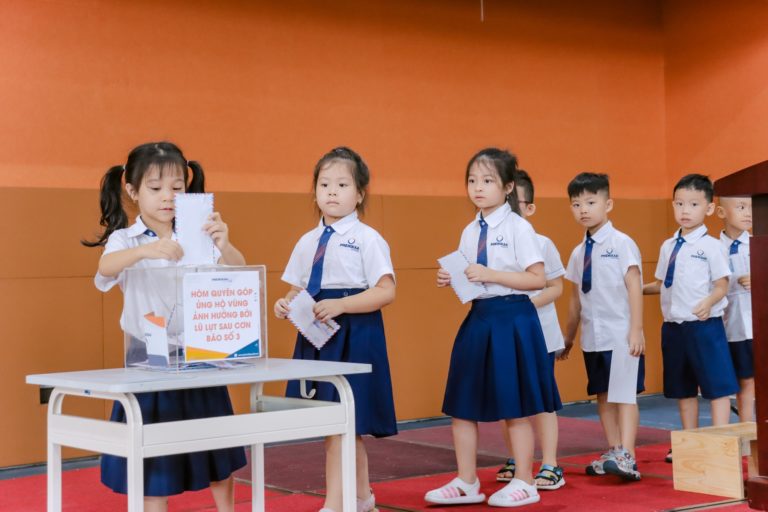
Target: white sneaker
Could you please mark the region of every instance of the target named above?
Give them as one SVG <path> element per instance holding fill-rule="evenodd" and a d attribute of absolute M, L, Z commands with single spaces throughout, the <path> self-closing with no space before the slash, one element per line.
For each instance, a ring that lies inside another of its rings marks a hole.
<path fill-rule="evenodd" d="M 426 492 L 424 500 L 430 503 L 449 505 L 456 504 L 464 504 L 481 503 L 485 501 L 485 494 L 480 492 L 480 482 L 477 478 L 473 484 L 468 484 L 458 477 L 456 477 L 449 483 L 439 488 Z"/>
<path fill-rule="evenodd" d="M 516 507 L 536 503 L 540 501 L 540 497 L 535 485 L 531 485 L 522 480 L 515 478 L 509 482 L 506 486 L 496 492 L 489 498 L 488 503 L 490 506 L 501 507 Z"/>

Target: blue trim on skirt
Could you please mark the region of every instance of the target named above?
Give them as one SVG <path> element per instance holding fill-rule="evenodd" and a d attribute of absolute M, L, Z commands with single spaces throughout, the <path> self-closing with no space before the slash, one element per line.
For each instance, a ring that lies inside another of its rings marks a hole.
<path fill-rule="evenodd" d="M 381 310 L 368 313 L 340 315 L 334 319 L 340 325 L 340 329 L 319 351 L 299 333 L 297 337 L 293 358 L 298 359 L 363 363 L 372 364 L 372 373 L 346 376 L 353 391 L 355 404 L 356 434 L 383 437 L 397 434 L 397 430 L 391 379 Z M 324 382 L 307 382 L 307 389 L 317 389 L 314 399 L 328 401 L 340 401 L 338 393 L 332 384 Z M 336 299 L 361 293 L 364 289 L 323 289 L 316 295 L 315 300 Z M 300 397 L 299 381 L 289 381 L 285 396 Z"/>
<path fill-rule="evenodd" d="M 552 360 L 548 354 L 538 315 L 529 297 L 525 295 L 509 295 L 473 301 L 472 307 L 460 328 L 454 343 L 442 411 L 447 415 L 465 420 L 486 422 L 526 417 L 545 412 L 554 412 L 562 407 L 552 367 Z"/>
<path fill-rule="evenodd" d="M 210 483 L 227 479 L 234 471 L 245 466 L 247 461 L 244 448 L 239 447 L 148 458 L 144 460 L 144 496 L 168 496 L 208 488 Z M 233 410 L 226 386 L 143 393 L 135 394 L 140 407 L 144 424 L 232 415 Z M 114 491 L 123 494 L 127 493 L 126 458 L 105 454 L 101 458 L 101 482 Z M 124 410 L 120 402 L 114 402 L 110 421 L 125 422 Z"/>

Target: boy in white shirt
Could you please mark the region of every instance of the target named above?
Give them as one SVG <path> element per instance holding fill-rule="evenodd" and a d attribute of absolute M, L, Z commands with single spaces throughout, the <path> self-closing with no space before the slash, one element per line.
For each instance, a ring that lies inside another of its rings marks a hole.
<path fill-rule="evenodd" d="M 636 387 L 637 394 L 644 391 L 644 341 L 642 329 L 642 293 L 641 260 L 639 249 L 631 238 L 614 228 L 607 217 L 614 205 L 609 193 L 609 180 L 606 174 L 580 173 L 568 184 L 568 192 L 574 217 L 579 224 L 587 229 L 584 241 L 575 248 L 570 257 L 565 278 L 574 283 L 565 338 L 565 349 L 561 358 L 566 358 L 572 347 L 578 326 L 581 324 L 581 343 L 588 379 L 587 393 L 597 395 L 598 411 L 609 449 L 599 458 L 586 467 L 586 474 L 597 476 L 608 473 L 618 475 L 627 480 L 636 481 L 641 479 L 635 459 L 635 443 L 639 421 L 639 410 L 637 404 L 607 402 L 612 357 L 621 344 L 627 345 L 630 356 L 639 357 Z"/>
<path fill-rule="evenodd" d="M 737 399 L 740 422 L 754 421 L 754 372 L 752 342 L 752 314 L 750 268 L 750 235 L 748 230 L 752 228 L 752 199 L 748 197 L 720 197 L 717 215 L 724 221 L 724 228 L 719 237 L 729 261 L 730 270 L 733 274 L 729 282 L 727 297 L 728 302 L 724 316 L 725 329 L 729 347 L 740 389 Z"/>
<path fill-rule="evenodd" d="M 730 412 L 729 395 L 739 392 L 722 319 L 727 303 L 728 277 L 732 274 L 720 242 L 709 235 L 703 221 L 715 211 L 712 183 L 707 176 L 691 174 L 682 178 L 673 189 L 673 208 L 675 219 L 680 227 L 673 236 L 662 244 L 654 281 L 644 286 L 644 294 L 661 294 L 661 305 L 664 321 L 662 328 L 662 344 L 664 391 L 664 397 L 677 399 L 683 428 L 689 429 L 698 427 L 698 393 L 711 402 L 712 421 L 715 426 L 728 424 Z M 671 449 L 666 460 L 671 463 Z"/>

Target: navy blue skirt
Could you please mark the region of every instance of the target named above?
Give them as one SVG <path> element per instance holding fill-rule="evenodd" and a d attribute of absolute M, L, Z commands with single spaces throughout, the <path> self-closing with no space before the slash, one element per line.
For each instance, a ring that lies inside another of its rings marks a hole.
<path fill-rule="evenodd" d="M 372 373 L 345 376 L 354 392 L 356 428 L 356 435 L 371 435 L 377 437 L 384 437 L 397 434 L 397 430 L 389 365 L 381 310 L 369 313 L 357 314 L 344 314 L 333 319 L 341 325 L 339 330 L 319 351 L 299 333 L 297 337 L 293 358 L 297 359 L 365 363 L 372 365 Z M 334 385 L 324 382 L 307 382 L 307 390 L 315 389 L 316 393 L 313 399 L 339 402 L 339 396 Z M 340 298 L 362 292 L 362 289 L 322 289 L 315 298 L 317 301 Z M 287 397 L 300 397 L 299 381 L 289 381 L 286 393 Z"/>
<path fill-rule="evenodd" d="M 189 490 L 194 491 L 209 487 L 210 483 L 226 479 L 236 470 L 246 465 L 245 449 L 240 447 L 149 458 L 144 460 L 144 496 L 170 496 Z M 140 406 L 144 424 L 232 415 L 233 411 L 228 392 L 226 387 L 213 387 L 135 394 Z M 127 494 L 126 458 L 104 454 L 101 459 L 101 482 L 115 492 Z M 125 422 L 124 410 L 120 402 L 114 402 L 110 421 Z"/>
<path fill-rule="evenodd" d="M 442 411 L 447 415 L 464 420 L 487 422 L 527 417 L 544 412 L 553 412 L 562 408 L 552 366 L 536 310 L 527 295 L 509 295 L 473 301 L 472 307 L 459 330 L 454 343 Z"/>

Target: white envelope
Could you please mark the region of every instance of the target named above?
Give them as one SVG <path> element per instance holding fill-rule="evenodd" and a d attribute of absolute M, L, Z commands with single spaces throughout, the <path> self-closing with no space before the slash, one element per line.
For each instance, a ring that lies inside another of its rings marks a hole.
<path fill-rule="evenodd" d="M 471 264 L 461 251 L 455 251 L 437 260 L 441 267 L 449 273 L 451 277 L 451 286 L 459 299 L 464 304 L 476 298 L 485 293 L 488 290 L 484 284 L 475 282 L 470 282 L 465 273 L 466 268 Z"/>

